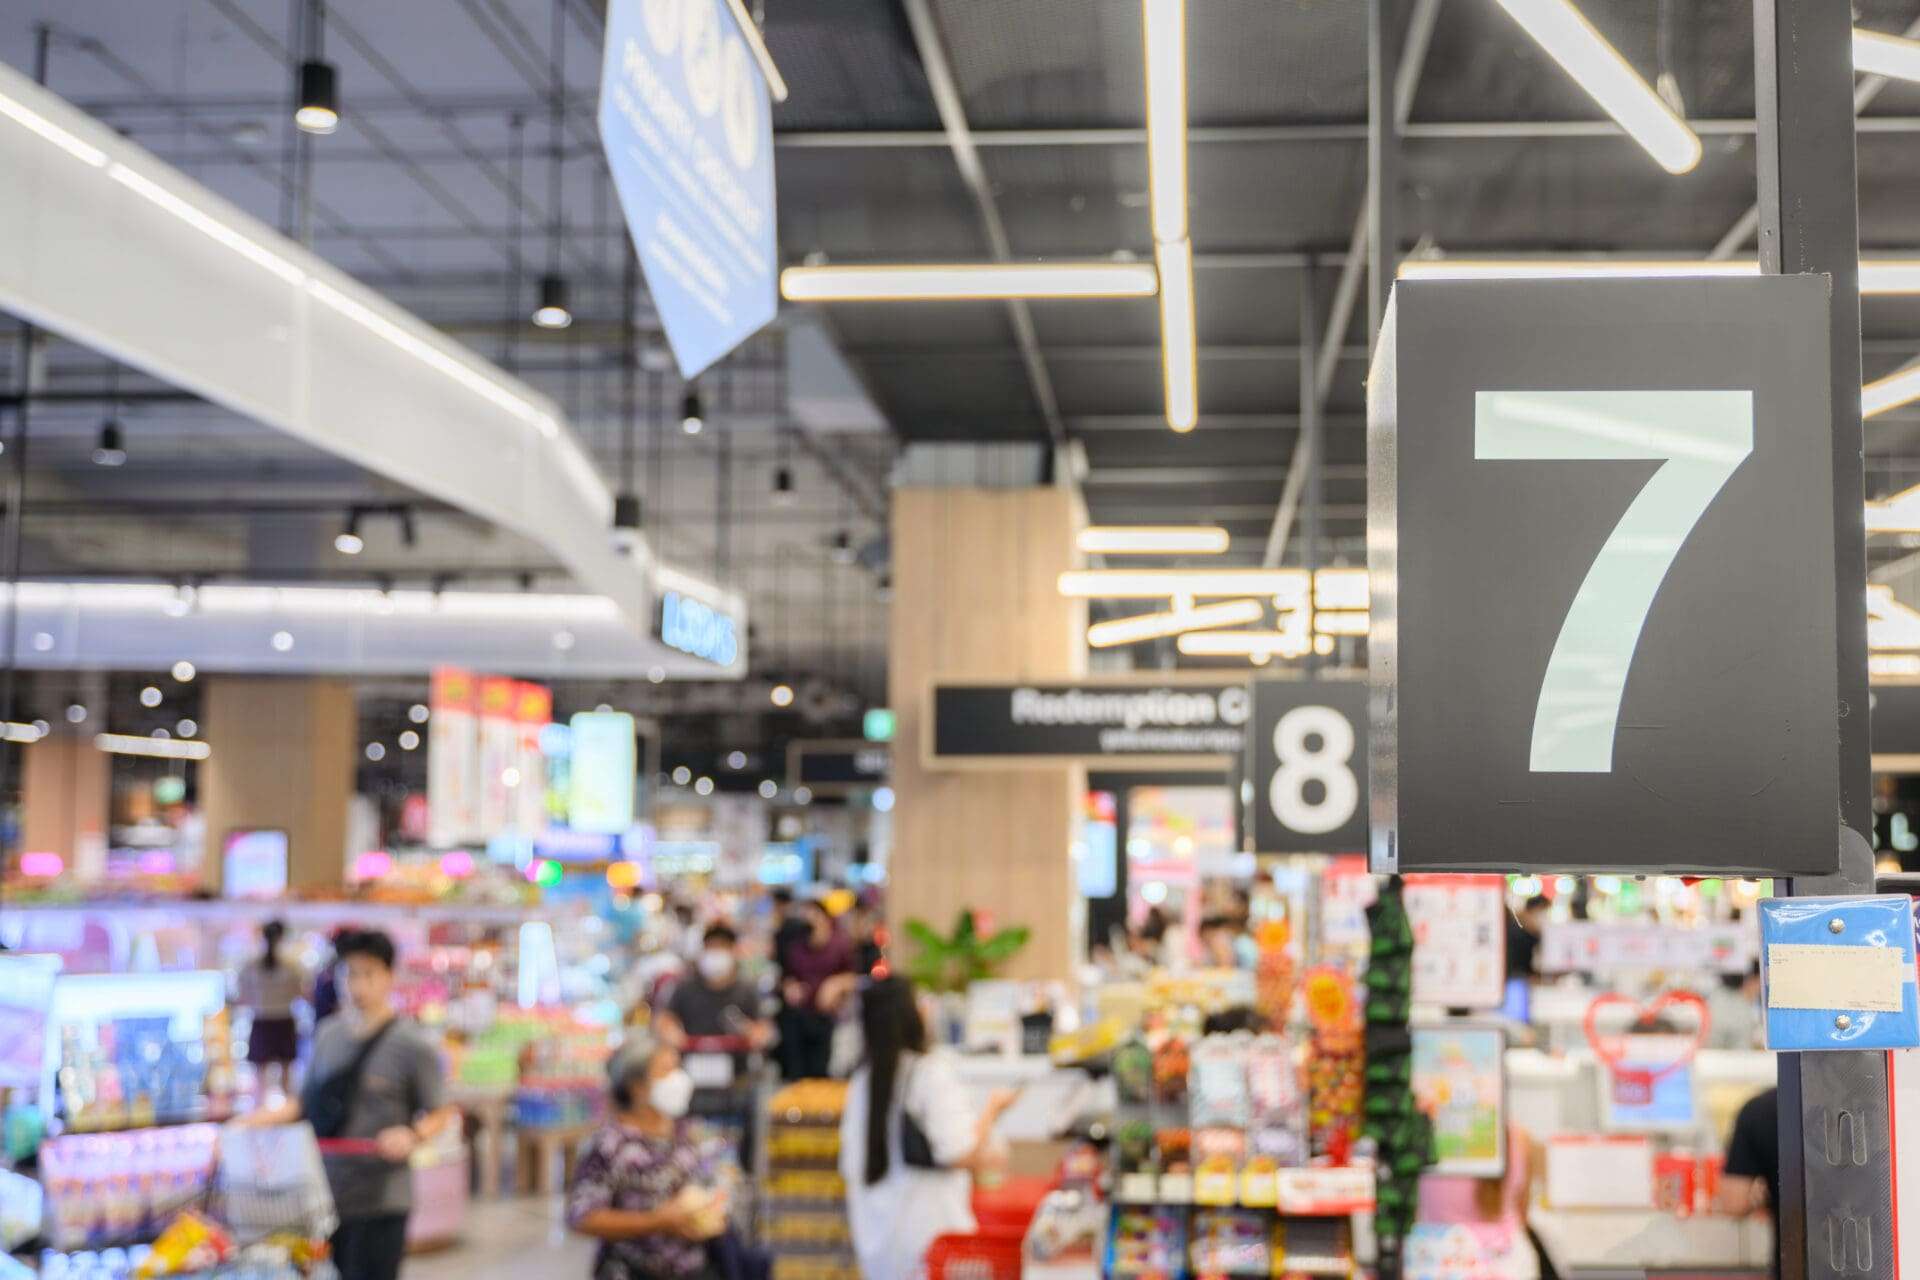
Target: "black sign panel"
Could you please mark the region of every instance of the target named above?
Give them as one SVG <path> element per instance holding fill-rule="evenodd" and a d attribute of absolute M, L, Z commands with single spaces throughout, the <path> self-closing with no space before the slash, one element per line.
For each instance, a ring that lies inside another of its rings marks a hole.
<path fill-rule="evenodd" d="M 805 785 L 817 793 L 829 794 L 856 788 L 877 786 L 888 782 L 891 766 L 891 744 L 857 740 L 801 740 L 789 745 L 788 778 L 791 786 Z"/>
<path fill-rule="evenodd" d="M 1874 683 L 1870 689 L 1871 725 L 1871 751 L 1876 756 L 1920 757 L 1920 684 L 1890 684 Z"/>
<path fill-rule="evenodd" d="M 1243 749 L 1250 705 L 1246 682 L 1149 684 L 1136 681 L 1125 684 L 945 685 L 933 689 L 930 755 L 934 760 L 1048 758 L 1116 759 L 1235 756 Z"/>
<path fill-rule="evenodd" d="M 1369 537 L 1373 608 L 1372 864 L 1376 870 L 1587 871 L 1822 874 L 1837 867 L 1838 761 L 1835 600 L 1826 286 L 1824 277 L 1740 279 L 1399 282 L 1369 385 Z"/>
<path fill-rule="evenodd" d="M 1247 747 L 1252 798 L 1253 849 L 1258 853 L 1353 852 L 1367 848 L 1368 810 L 1366 800 L 1368 705 L 1368 685 L 1355 680 L 1304 681 L 1256 680 L 1253 685 L 1253 711 Z"/>

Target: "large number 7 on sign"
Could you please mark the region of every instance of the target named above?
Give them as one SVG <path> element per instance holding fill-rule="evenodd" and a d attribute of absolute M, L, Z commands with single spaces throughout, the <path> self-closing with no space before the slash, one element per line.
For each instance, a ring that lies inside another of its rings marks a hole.
<path fill-rule="evenodd" d="M 1608 537 L 1577 591 L 1554 645 L 1537 701 L 1530 750 L 1532 772 L 1610 772 L 1621 699 L 1640 634 L 1655 597 L 1677 553 L 1714 498 L 1753 449 L 1753 396 L 1748 390 L 1627 391 L 1477 391 L 1474 456 L 1480 460 L 1663 460 Z"/>

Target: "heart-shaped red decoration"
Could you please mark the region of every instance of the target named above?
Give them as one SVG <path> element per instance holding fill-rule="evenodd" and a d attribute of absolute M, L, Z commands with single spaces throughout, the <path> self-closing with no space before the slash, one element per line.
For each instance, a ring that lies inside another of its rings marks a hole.
<path fill-rule="evenodd" d="M 1705 1000 L 1692 991 L 1666 991 L 1645 1006 L 1623 994 L 1611 992 L 1600 995 L 1589 1004 L 1583 1022 L 1585 1034 L 1598 1059 L 1618 1078 L 1624 1051 L 1623 1037 L 1602 1038 L 1597 1031 L 1598 1018 L 1603 1010 L 1612 1007 L 1624 1007 L 1632 1013 L 1627 1026 L 1654 1019 L 1666 1008 L 1684 1006 L 1693 1010 L 1698 1021 L 1693 1041 L 1679 1057 L 1656 1069 L 1635 1072 L 1637 1086 L 1645 1089 L 1649 1098 L 1653 1083 L 1687 1066 L 1705 1043 L 1710 1029 L 1710 1016 Z"/>

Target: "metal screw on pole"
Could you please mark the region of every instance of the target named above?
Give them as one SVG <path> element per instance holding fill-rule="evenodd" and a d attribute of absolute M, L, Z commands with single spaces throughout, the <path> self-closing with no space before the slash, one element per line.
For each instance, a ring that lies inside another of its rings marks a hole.
<path fill-rule="evenodd" d="M 1836 1016 L 1834 1023 L 1836 1029 L 1842 1031 L 1848 1030 L 1852 1024 L 1851 1017 L 1845 1014 L 1841 1014 Z"/>
<path fill-rule="evenodd" d="M 1844 921 L 1840 918 L 1836 917 L 1829 921 L 1829 931 L 1834 934 L 1839 934 L 1843 932 L 1845 927 Z"/>

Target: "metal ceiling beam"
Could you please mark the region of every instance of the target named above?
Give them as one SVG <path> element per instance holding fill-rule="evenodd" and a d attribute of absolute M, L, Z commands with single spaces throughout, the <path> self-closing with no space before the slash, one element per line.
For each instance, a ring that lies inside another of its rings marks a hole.
<path fill-rule="evenodd" d="M 996 261 L 1012 260 L 1011 246 L 964 113 L 964 107 L 938 27 L 928 0 L 904 0 L 908 19 L 948 144 L 961 175 L 975 202 L 990 252 Z M 1039 410 L 1054 448 L 1064 447 L 1067 439 L 1056 396 L 1040 348 L 1028 306 L 1016 298 L 1006 304 Z"/>
<path fill-rule="evenodd" d="M 1756 202 L 1734 223 L 1709 252 L 1708 258 L 1718 260 L 1730 258 L 1750 242 L 1760 226 L 1760 205 Z M 1858 118 L 1889 84 L 1887 78 L 1877 75 L 1867 75 L 1860 78 L 1854 94 L 1854 114 Z M 1909 38 L 1920 38 L 1920 19 L 1915 19 L 1903 33 Z M 1856 132 L 1865 131 L 1881 122 L 1856 119 Z"/>
<path fill-rule="evenodd" d="M 1277 464 L 1230 464 L 1182 467 L 1138 466 L 1129 467 L 1103 466 L 1096 463 L 1092 465 L 1083 483 L 1086 488 L 1126 485 L 1199 485 L 1226 482 L 1281 482 L 1289 472 L 1286 466 Z M 1365 463 L 1326 464 L 1325 479 L 1345 481 L 1366 480 Z"/>
<path fill-rule="evenodd" d="M 1067 422 L 1076 435 L 1091 432 L 1151 431 L 1167 432 L 1164 416 L 1145 414 L 1079 414 L 1068 416 Z M 1297 430 L 1300 424 L 1299 415 L 1283 413 L 1228 413 L 1207 415 L 1207 431 L 1256 431 Z M 1330 415 L 1322 421 L 1328 427 L 1365 428 L 1364 415 Z"/>
<path fill-rule="evenodd" d="M 1345 338 L 1349 328 L 1369 250 L 1369 214 L 1374 202 L 1370 188 L 1357 214 L 1324 334 L 1326 342 L 1318 361 L 1315 391 L 1320 409 L 1324 412 Z M 1416 0 L 1395 72 L 1393 88 L 1394 115 L 1400 137 L 1409 136 L 1408 123 L 1438 15 L 1440 0 Z M 1284 554 L 1304 482 L 1308 443 L 1304 432 L 1297 441 L 1292 469 L 1301 473 L 1297 478 L 1290 475 L 1277 508 L 1266 545 L 1264 564 L 1276 567 Z"/>
<path fill-rule="evenodd" d="M 907 348 L 850 348 L 846 354 L 862 361 L 887 362 L 926 360 L 956 361 L 977 360 L 1006 360 L 1014 357 L 1004 346 L 975 346 L 948 348 L 930 346 Z M 1050 362 L 1158 362 L 1161 348 L 1152 344 L 1048 344 L 1045 355 Z M 1197 349 L 1202 360 L 1269 363 L 1277 359 L 1297 359 L 1298 348 L 1292 345 L 1228 344 L 1206 344 Z M 1340 353 L 1343 358 L 1364 359 L 1368 353 L 1365 347 L 1350 346 Z"/>

